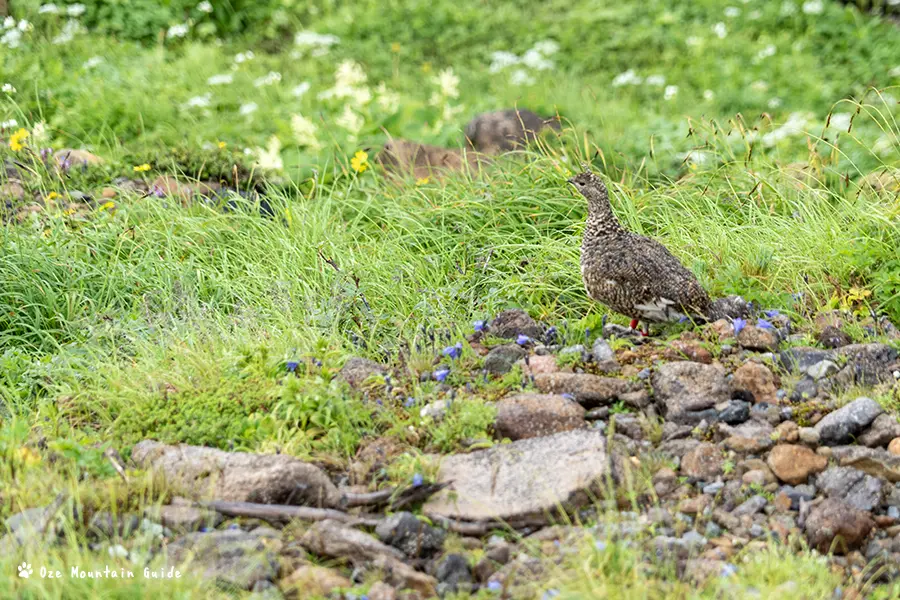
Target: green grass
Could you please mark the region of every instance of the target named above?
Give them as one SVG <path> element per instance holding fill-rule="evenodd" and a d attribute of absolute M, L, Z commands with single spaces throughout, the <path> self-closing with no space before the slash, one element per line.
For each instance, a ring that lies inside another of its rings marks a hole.
<path fill-rule="evenodd" d="M 492 399 L 522 384 L 521 371 L 485 384 L 474 355 L 467 346 L 447 381 L 462 389 L 442 422 L 432 423 L 418 416 L 421 405 L 445 398 L 434 381 L 419 381 L 443 346 L 460 341 L 476 321 L 517 305 L 558 328 L 565 343 L 579 343 L 605 312 L 584 295 L 577 261 L 585 206 L 564 181 L 581 161 L 591 161 L 609 180 L 615 211 L 628 226 L 667 244 L 715 295 L 735 293 L 801 318 L 831 307 L 881 311 L 900 321 L 900 206 L 896 189 L 873 192 L 860 183 L 875 170 L 899 167 L 897 28 L 831 1 L 821 14 L 786 13 L 781 2 L 733 3 L 741 14 L 727 17 L 720 2 L 651 1 L 599 6 L 586 2 L 428 2 L 316 2 L 317 12 L 283 3 L 276 23 L 216 42 L 198 26 L 184 39 L 165 40 L 110 26 L 120 37 L 94 32 L 54 45 L 65 19 L 37 14 L 38 2 L 13 2 L 16 15 L 35 24 L 17 49 L 0 47 L 0 80 L 18 91 L 0 94 L 0 122 L 16 119 L 18 125 L 0 132 L 0 158 L 20 165 L 27 194 L 44 199 L 45 209 L 19 223 L 5 212 L 0 230 L 0 385 L 1 517 L 50 501 L 57 494 L 117 480 L 101 450 L 112 445 L 126 456 L 142 438 L 308 456 L 342 469 L 366 436 L 396 436 L 411 452 L 387 473 L 394 482 L 434 468 L 423 456 L 491 437 Z M 515 106 L 564 117 L 562 133 L 479 172 L 436 183 L 393 185 L 373 169 L 354 174 L 348 163 L 357 149 L 376 148 L 390 136 L 458 147 L 466 121 L 477 112 Z M 801 575 L 827 591 L 837 585 L 821 561 L 808 553 L 766 554 L 748 559 L 734 583 L 715 583 L 699 592 L 664 576 L 645 578 L 626 548 L 613 560 L 589 550 L 555 576 L 565 595 L 710 597 L 747 595 L 750 584 L 765 598 Z M 118 176 L 153 179 L 164 172 L 233 182 L 235 165 L 241 190 L 263 190 L 275 216 L 263 218 L 253 200 L 234 198 L 235 210 L 120 191 L 112 206 L 86 203 L 68 210 L 76 191 L 96 195 Z M 15 585 L 12 593 L 42 597 L 203 597 L 200 582 L 128 586 L 68 580 Z M 332 378 L 346 357 L 357 354 L 405 364 L 407 373 L 389 389 L 373 381 L 362 398 Z M 492 51 L 523 53 L 546 39 L 558 43 L 550 70 L 526 69 L 532 84 L 514 84 L 512 67 L 491 72 Z M 36 153 L 42 148 L 85 147 L 106 159 L 105 165 L 61 174 L 43 164 Z M 344 59 L 359 63 L 372 101 L 316 97 L 335 85 L 335 71 Z M 33 564 L 70 564 L 94 560 L 74 525 L 75 548 L 28 551 Z M 293 33 L 303 28 L 341 38 L 326 55 L 314 56 L 293 45 Z M 253 164 L 274 135 L 281 141 L 283 170 Z M 295 114 L 312 120 L 319 148 L 294 134 Z M 612 85 L 628 69 L 641 79 L 662 74 L 665 84 Z M 19 126 L 31 132 L 24 149 L 14 153 L 7 140 Z M 458 95 L 434 79 L 447 68 L 459 77 Z M 339 124 L 348 107 L 361 120 L 358 133 Z M 131 500 L 160 501 L 161 495 L 129 490 Z M 233 82 L 212 87 L 208 77 L 229 73 Z M 280 73 L 280 82 L 255 87 L 270 71 Z M 234 55 L 253 48 L 255 59 L 237 64 Z M 288 360 L 301 363 L 297 377 L 285 373 Z M 311 88 L 299 98 L 291 90 L 305 81 Z M 208 95 L 208 106 L 189 106 L 190 100 Z M 8 557 L 5 574 L 21 557 Z"/>

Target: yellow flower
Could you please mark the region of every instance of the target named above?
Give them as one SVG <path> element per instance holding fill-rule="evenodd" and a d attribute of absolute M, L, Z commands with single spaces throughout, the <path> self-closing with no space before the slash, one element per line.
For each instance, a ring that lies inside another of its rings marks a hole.
<path fill-rule="evenodd" d="M 35 465 L 41 462 L 41 456 L 36 452 L 26 447 L 21 447 L 16 450 L 16 458 L 27 466 Z"/>
<path fill-rule="evenodd" d="M 223 141 L 219 141 L 217 145 L 219 149 L 224 149 L 227 145 L 227 143 Z"/>
<path fill-rule="evenodd" d="M 23 141 L 29 136 L 28 130 L 21 128 L 13 133 L 10 138 L 9 143 L 11 149 L 16 152 L 21 151 L 24 147 Z"/>
<path fill-rule="evenodd" d="M 51 201 L 55 199 L 60 197 L 60 195 L 56 192 L 50 192 L 46 197 L 46 201 Z"/>
<path fill-rule="evenodd" d="M 99 211 L 114 209 L 115 207 L 115 203 L 111 201 L 105 203 L 98 208 Z"/>
<path fill-rule="evenodd" d="M 149 164 L 145 163 L 144 164 L 138 165 L 133 167 L 134 172 L 144 172 L 148 171 L 152 168 Z"/>
<path fill-rule="evenodd" d="M 431 63 L 430 62 L 426 62 L 422 64 L 421 68 L 423 72 L 424 73 L 430 73 L 432 69 Z"/>
<path fill-rule="evenodd" d="M 416 185 L 419 186 L 426 185 L 430 182 L 430 178 L 426 176 L 427 177 L 417 179 L 416 181 Z"/>
<path fill-rule="evenodd" d="M 350 162 L 352 168 L 355 172 L 360 173 L 364 172 L 370 166 L 368 162 L 368 154 L 364 151 L 358 150 Z"/>
<path fill-rule="evenodd" d="M 397 42 L 393 42 L 391 45 L 391 51 L 395 53 L 399 53 L 401 48 L 400 44 Z"/>

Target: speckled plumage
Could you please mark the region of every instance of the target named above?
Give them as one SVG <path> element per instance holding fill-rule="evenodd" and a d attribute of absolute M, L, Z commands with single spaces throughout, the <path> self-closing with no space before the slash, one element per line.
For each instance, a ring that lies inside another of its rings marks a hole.
<path fill-rule="evenodd" d="M 568 181 L 588 200 L 589 212 L 584 232 L 581 256 L 582 277 L 589 297 L 626 316 L 647 322 L 676 321 L 685 316 L 702 320 L 708 316 L 710 304 L 709 296 L 691 272 L 659 242 L 624 229 L 612 211 L 606 187 L 596 175 L 587 170 Z"/>

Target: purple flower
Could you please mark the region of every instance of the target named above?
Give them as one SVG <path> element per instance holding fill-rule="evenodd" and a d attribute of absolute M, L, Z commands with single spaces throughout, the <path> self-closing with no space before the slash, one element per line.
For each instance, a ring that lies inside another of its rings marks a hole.
<path fill-rule="evenodd" d="M 416 487 L 422 486 L 424 482 L 424 480 L 423 476 L 419 473 L 415 473 L 412 479 L 412 485 Z"/>
<path fill-rule="evenodd" d="M 594 545 L 597 550 L 602 552 L 606 550 L 607 546 L 606 542 L 605 542 L 601 540 L 597 540 Z"/>
<path fill-rule="evenodd" d="M 766 316 L 773 319 L 776 318 L 781 315 L 780 311 L 776 309 L 772 309 L 765 311 Z"/>
<path fill-rule="evenodd" d="M 567 399 L 571 401 L 576 401 L 576 399 L 574 395 L 568 392 L 566 393 L 561 394 L 562 397 Z"/>
<path fill-rule="evenodd" d="M 737 336 L 744 328 L 747 324 L 746 320 L 742 318 L 738 317 L 733 320 L 734 335 Z"/>
<path fill-rule="evenodd" d="M 722 567 L 720 573 L 720 577 L 728 577 L 734 575 L 737 571 L 737 567 L 733 564 L 729 563 L 725 563 Z"/>
<path fill-rule="evenodd" d="M 315 366 L 320 367 L 322 366 L 322 362 L 318 359 L 314 359 L 314 362 Z"/>
<path fill-rule="evenodd" d="M 487 589 L 492 592 L 498 592 L 502 591 L 502 584 L 498 581 L 490 581 L 487 585 Z"/>
<path fill-rule="evenodd" d="M 462 347 L 462 343 L 458 341 L 458 343 L 452 346 L 445 347 L 442 352 L 443 355 L 448 357 L 452 359 L 457 359 L 461 354 Z"/>
<path fill-rule="evenodd" d="M 405 408 L 410 408 L 414 406 L 417 400 L 413 397 L 407 397 L 407 398 L 404 403 Z"/>
<path fill-rule="evenodd" d="M 519 334 L 517 338 L 516 343 L 521 346 L 524 346 L 528 344 L 531 340 L 528 336 L 523 334 Z"/>
<path fill-rule="evenodd" d="M 46 164 L 49 158 L 52 153 L 52 148 L 43 148 L 40 152 L 40 157 L 42 161 Z"/>
<path fill-rule="evenodd" d="M 228 526 L 229 531 L 230 530 L 236 530 L 240 529 L 239 525 L 233 523 Z"/>
<path fill-rule="evenodd" d="M 286 364 L 286 368 L 288 372 L 294 373 L 297 369 L 299 365 L 299 363 L 295 361 L 288 361 Z"/>
<path fill-rule="evenodd" d="M 798 292 L 791 295 L 794 300 L 798 302 L 803 300 L 803 294 L 802 292 Z"/>
<path fill-rule="evenodd" d="M 689 321 L 689 317 L 683 315 L 679 318 L 678 323 L 681 324 L 685 323 L 685 322 Z"/>
<path fill-rule="evenodd" d="M 765 329 L 774 329 L 774 327 L 772 323 L 764 319 L 758 319 L 757 324 L 758 327 Z"/>
<path fill-rule="evenodd" d="M 154 185 L 151 189 L 151 194 L 158 198 L 162 198 L 166 195 L 164 190 L 159 186 L 158 185 Z"/>
<path fill-rule="evenodd" d="M 477 332 L 482 332 L 485 330 L 486 326 L 486 322 L 483 320 L 479 320 L 474 322 L 474 331 Z"/>
<path fill-rule="evenodd" d="M 450 373 L 450 368 L 442 367 L 433 372 L 433 376 L 436 381 L 440 382 L 444 382 L 447 377 Z"/>

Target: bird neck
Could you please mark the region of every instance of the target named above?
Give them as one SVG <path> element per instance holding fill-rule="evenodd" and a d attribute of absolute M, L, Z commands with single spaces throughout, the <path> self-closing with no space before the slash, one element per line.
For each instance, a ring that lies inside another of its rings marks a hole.
<path fill-rule="evenodd" d="M 595 199 L 588 203 L 588 215 L 586 225 L 586 230 L 599 235 L 611 235 L 620 232 L 622 228 L 618 220 L 612 210 L 608 197 Z"/>

